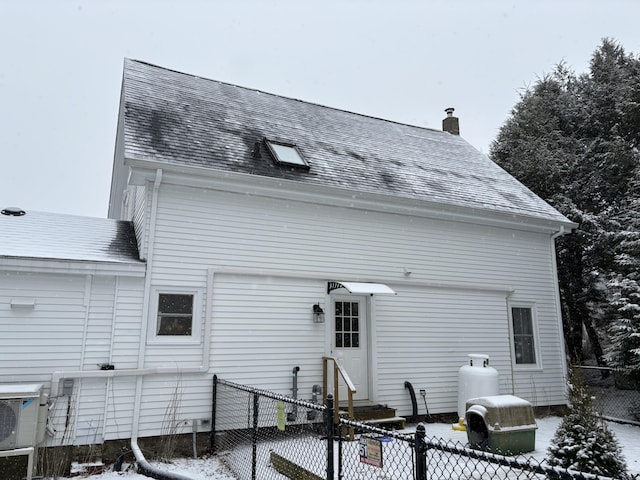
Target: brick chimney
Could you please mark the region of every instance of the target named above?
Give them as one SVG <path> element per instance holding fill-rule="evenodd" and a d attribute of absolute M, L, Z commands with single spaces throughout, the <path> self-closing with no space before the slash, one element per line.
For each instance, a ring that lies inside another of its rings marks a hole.
<path fill-rule="evenodd" d="M 450 108 L 445 109 L 447 116 L 442 122 L 442 127 L 443 131 L 450 133 L 454 135 L 460 135 L 459 125 L 459 121 L 458 117 L 453 116 L 454 108 L 448 107 Z"/>

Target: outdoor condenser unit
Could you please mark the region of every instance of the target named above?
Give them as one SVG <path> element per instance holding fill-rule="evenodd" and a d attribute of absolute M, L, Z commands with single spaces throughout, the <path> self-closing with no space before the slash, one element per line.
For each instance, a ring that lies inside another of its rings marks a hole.
<path fill-rule="evenodd" d="M 42 441 L 44 437 L 46 410 L 42 405 L 45 401 L 41 384 L 15 384 L 7 385 L 0 384 L 0 451 L 2 451 L 35 446 Z"/>

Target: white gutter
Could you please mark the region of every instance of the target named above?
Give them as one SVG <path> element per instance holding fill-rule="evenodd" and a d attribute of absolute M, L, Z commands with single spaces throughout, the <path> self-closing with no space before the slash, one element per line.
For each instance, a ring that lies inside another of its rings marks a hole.
<path fill-rule="evenodd" d="M 565 380 L 568 380 L 568 375 L 566 358 L 565 341 L 564 331 L 562 317 L 561 299 L 560 297 L 556 250 L 555 239 L 568 233 L 562 225 L 559 231 L 551 236 L 551 249 L 552 271 L 554 282 L 554 291 L 556 303 L 556 312 L 558 320 L 558 326 L 561 337 L 560 345 L 562 361 L 561 363 L 563 376 Z"/>
<path fill-rule="evenodd" d="M 186 368 L 170 367 L 154 367 L 144 369 L 98 370 L 64 371 L 56 371 L 52 373 L 51 384 L 50 398 L 56 398 L 60 396 L 60 380 L 68 378 L 78 379 L 85 378 L 108 378 L 134 376 L 139 377 L 151 375 L 182 373 L 199 373 L 201 367 Z"/>
<path fill-rule="evenodd" d="M 445 203 L 423 198 L 402 198 L 381 193 L 357 192 L 343 187 L 304 182 L 237 172 L 213 169 L 208 167 L 166 164 L 164 168 L 163 183 L 169 184 L 274 198 L 344 208 L 346 204 L 351 209 L 358 209 L 439 219 L 531 231 L 556 232 L 558 224 L 572 225 L 568 219 L 552 211 L 542 212 L 501 209 L 499 205 L 493 205 L 457 204 Z M 142 185 L 154 175 L 156 168 L 155 162 L 145 159 L 127 157 L 125 163 L 132 168 L 128 184 L 135 185 Z"/>
<path fill-rule="evenodd" d="M 138 363 L 136 385 L 133 413 L 130 445 L 138 466 L 139 470 L 152 477 L 161 479 L 166 478 L 163 471 L 152 467 L 147 461 L 137 443 L 140 417 L 143 377 L 148 370 L 144 368 L 149 320 L 149 308 L 152 276 L 153 270 L 153 253 L 155 238 L 158 204 L 158 194 L 162 178 L 162 169 L 157 169 L 153 186 L 148 245 L 147 252 L 147 267 L 145 279 L 142 316 L 139 345 Z M 182 371 L 179 369 L 171 369 L 167 374 Z M 176 480 L 185 480 L 189 477 L 176 476 Z M 160 373 L 155 369 L 151 369 L 149 374 Z"/>
<path fill-rule="evenodd" d="M 158 204 L 158 195 L 163 173 L 162 169 L 156 169 L 152 193 L 148 244 L 146 256 L 147 260 L 147 267 L 145 279 L 142 316 L 139 343 L 138 370 L 142 371 L 144 368 L 146 349 L 146 343 L 148 331 L 150 294 L 151 290 L 151 279 L 153 271 L 153 252 L 155 244 L 155 239 Z M 136 380 L 136 386 L 134 402 L 131 437 L 131 446 L 137 461 L 147 463 L 137 444 L 137 440 L 140 416 L 143 376 L 139 375 Z"/>

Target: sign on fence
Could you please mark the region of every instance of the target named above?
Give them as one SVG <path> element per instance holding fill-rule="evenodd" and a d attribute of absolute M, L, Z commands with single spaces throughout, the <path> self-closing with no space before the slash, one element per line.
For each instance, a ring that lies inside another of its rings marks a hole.
<path fill-rule="evenodd" d="M 276 404 L 277 420 L 277 426 L 278 430 L 283 431 L 285 431 L 285 409 L 284 404 L 282 401 L 278 401 Z"/>
<path fill-rule="evenodd" d="M 382 448 L 382 443 L 379 439 L 361 436 L 359 443 L 360 462 L 377 467 L 383 467 Z"/>

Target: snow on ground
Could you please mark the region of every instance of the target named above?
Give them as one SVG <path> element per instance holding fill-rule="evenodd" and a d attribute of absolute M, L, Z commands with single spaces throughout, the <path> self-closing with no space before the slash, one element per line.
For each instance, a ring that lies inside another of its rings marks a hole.
<path fill-rule="evenodd" d="M 236 478 L 216 459 L 216 457 L 201 459 L 175 459 L 172 464 L 152 463 L 157 467 L 182 474 L 190 477 L 194 480 L 232 480 Z M 609 422 L 609 427 L 615 434 L 623 450 L 630 474 L 640 474 L 640 427 Z M 528 455 L 542 461 L 546 454 L 546 450 L 560 422 L 560 417 L 547 417 L 536 420 L 538 428 L 536 432 L 536 449 Z M 429 438 L 435 437 L 462 443 L 467 443 L 466 433 L 452 430 L 451 424 L 439 424 L 426 424 L 427 434 Z M 130 466 L 125 472 L 106 472 L 102 474 L 82 477 L 87 480 L 114 480 L 118 479 L 135 480 L 141 480 L 150 478 L 134 472 L 134 466 Z M 406 432 L 410 432 L 415 429 L 407 429 Z M 76 480 L 80 477 L 72 477 Z"/>
<path fill-rule="evenodd" d="M 640 474 L 640 427 L 637 426 L 607 422 L 609 429 L 614 432 L 622 449 L 628 468 L 629 474 Z M 540 461 L 544 460 L 547 453 L 547 449 L 554 434 L 562 418 L 553 416 L 553 417 L 538 418 L 536 421 L 538 428 L 536 431 L 536 449 L 531 452 L 524 455 L 533 457 Z M 427 437 L 435 437 L 466 443 L 466 432 L 461 432 L 453 431 L 450 424 L 426 424 Z"/>

